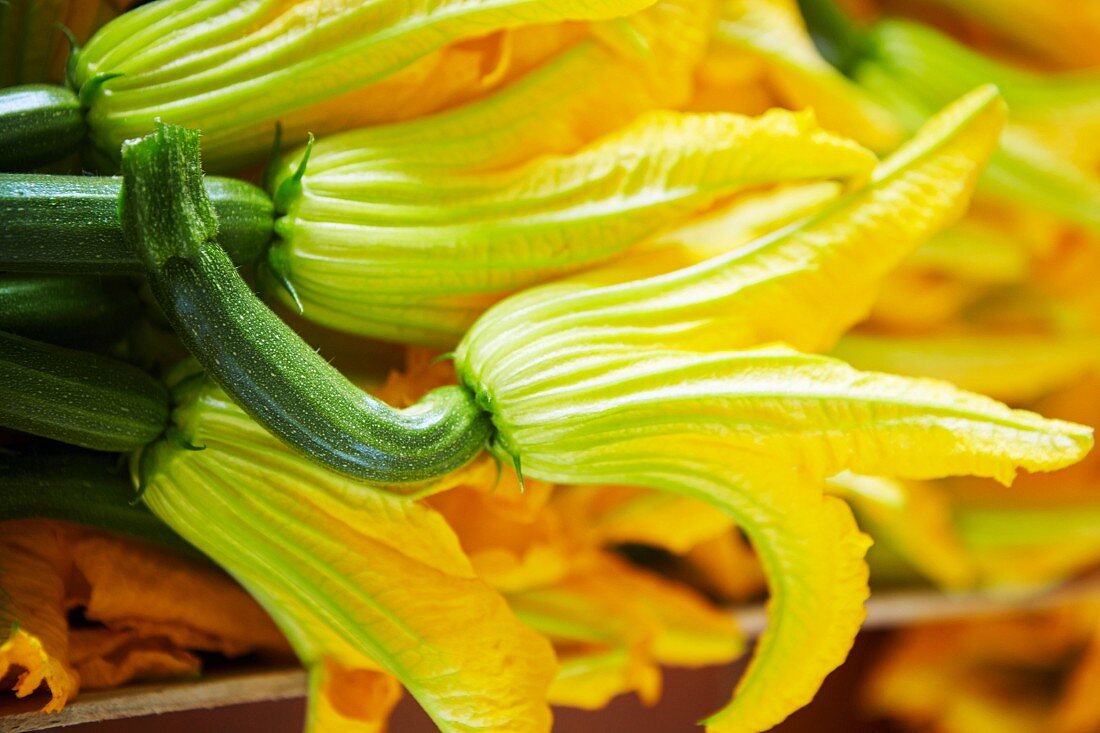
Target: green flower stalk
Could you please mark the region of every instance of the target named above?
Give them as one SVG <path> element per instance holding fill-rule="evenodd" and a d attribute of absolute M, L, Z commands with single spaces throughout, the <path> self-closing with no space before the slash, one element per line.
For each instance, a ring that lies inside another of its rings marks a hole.
<path fill-rule="evenodd" d="M 269 430 L 295 448 L 341 473 L 379 484 L 419 484 L 461 467 L 480 451 L 490 432 L 489 423 L 468 393 L 454 386 L 434 390 L 411 408 L 399 411 L 363 392 L 324 360 L 252 293 L 223 249 L 217 243 L 218 219 L 203 182 L 197 132 L 159 123 L 156 132 L 123 147 L 122 228 L 136 258 L 142 263 L 152 292 L 176 332 L 213 379 Z"/>
<path fill-rule="evenodd" d="M 270 151 L 277 121 L 282 122 L 287 140 L 300 141 L 308 130 L 319 134 L 356 126 L 368 121 L 372 108 L 419 91 L 436 97 L 440 106 L 464 89 L 429 89 L 421 71 L 413 70 L 390 87 L 371 91 L 369 86 L 393 78 L 453 42 L 529 25 L 616 18 L 651 5 L 653 0 L 544 1 L 526 0 L 480 3 L 451 0 L 428 5 L 391 0 L 349 3 L 330 0 L 275 0 L 244 4 L 229 0 L 195 3 L 190 0 L 166 0 L 137 8 L 103 27 L 69 61 L 69 85 L 86 114 L 87 152 L 106 170 L 116 166 L 122 141 L 151 132 L 156 119 L 203 129 L 206 160 L 211 170 L 221 171 L 260 161 Z M 0 141 L 7 141 L 7 122 L 5 101 L 0 98 Z M 428 63 L 458 63 L 445 56 Z M 13 119 L 11 125 L 29 124 L 32 139 L 35 125 Z M 18 164 L 18 151 L 12 151 L 12 164 Z M 483 58 L 473 55 L 478 68 Z"/>

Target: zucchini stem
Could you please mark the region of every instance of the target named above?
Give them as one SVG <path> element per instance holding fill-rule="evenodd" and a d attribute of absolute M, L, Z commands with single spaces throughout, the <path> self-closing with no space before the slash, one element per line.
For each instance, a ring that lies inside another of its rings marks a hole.
<path fill-rule="evenodd" d="M 423 483 L 463 466 L 485 446 L 492 433 L 491 422 L 470 391 L 457 385 L 432 391 L 414 406 L 399 411 L 362 391 L 331 366 L 273 313 L 248 287 L 215 239 L 219 226 L 203 184 L 197 132 L 159 123 L 155 132 L 122 148 L 122 219 L 125 235 L 142 257 L 151 290 L 178 335 L 208 373 L 249 414 L 288 445 L 333 470 L 376 484 Z"/>

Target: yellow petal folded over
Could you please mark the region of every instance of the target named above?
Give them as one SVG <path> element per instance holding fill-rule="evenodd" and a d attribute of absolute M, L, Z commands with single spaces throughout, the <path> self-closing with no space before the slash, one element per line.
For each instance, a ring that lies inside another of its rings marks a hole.
<path fill-rule="evenodd" d="M 558 704 L 591 709 L 603 706 L 615 695 L 633 691 L 646 703 L 655 703 L 660 691 L 660 665 L 695 666 L 726 663 L 743 653 L 743 640 L 728 612 L 715 608 L 690 589 L 630 565 L 604 552 L 575 565 L 572 574 L 556 583 L 507 595 L 510 604 L 523 621 L 553 640 L 563 665 L 551 689 L 551 701 Z"/>
<path fill-rule="evenodd" d="M 101 29 L 77 54 L 72 75 L 80 87 L 100 73 L 118 74 L 93 101 L 87 117 L 94 145 L 108 160 L 116 160 L 121 141 L 149 132 L 155 118 L 203 130 L 204 166 L 216 171 L 258 161 L 269 149 L 276 121 L 291 116 L 293 140 L 310 130 L 321 134 L 362 121 L 347 113 L 325 116 L 331 110 L 323 103 L 394 75 L 451 43 L 530 25 L 617 18 L 647 8 L 654 0 L 517 0 L 489 3 L 443 0 L 427 4 L 376 0 L 351 4 L 329 0 L 295 0 L 246 4 L 173 0 L 127 13 Z M 428 74 L 451 71 L 446 63 Z M 315 115 L 294 114 L 312 107 Z M 445 61 L 462 61 L 451 54 Z"/>
<path fill-rule="evenodd" d="M 17 697 L 25 697 L 44 685 L 51 697 L 42 709 L 46 712 L 58 712 L 78 689 L 80 677 L 69 664 L 68 624 L 66 619 L 64 573 L 67 560 L 58 531 L 52 523 L 34 521 L 4 522 L 0 536 L 0 639 L 0 679 L 13 679 L 12 687 Z"/>
<path fill-rule="evenodd" d="M 614 486 L 571 486 L 556 489 L 551 506 L 573 532 L 596 544 L 638 543 L 663 548 L 679 554 L 729 531 L 732 522 L 729 517 L 709 504 L 687 497 L 636 487 Z"/>
<path fill-rule="evenodd" d="M 264 611 L 219 569 L 173 556 L 163 551 L 104 533 L 75 530 L 69 534 L 67 550 L 71 555 L 73 568 L 85 581 L 68 592 L 68 605 L 83 606 L 85 616 L 115 630 L 136 632 L 139 637 L 164 639 L 180 649 L 209 650 L 233 656 L 254 652 L 288 652 L 286 642 Z"/>
<path fill-rule="evenodd" d="M 502 598 L 478 577 L 443 518 L 430 508 L 333 474 L 284 447 L 212 386 L 194 382 L 173 417 L 190 442 L 206 448 L 190 452 L 169 441 L 155 445 L 145 499 L 155 513 L 234 575 L 270 613 L 313 676 L 310 717 L 315 730 L 339 720 L 349 726 L 374 711 L 359 711 L 357 679 L 367 680 L 370 694 L 389 704 L 374 675 L 359 675 L 360 671 L 383 671 L 397 678 L 444 732 L 496 731 L 546 732 L 551 722 L 545 695 L 555 669 L 550 645 L 516 619 Z M 209 512 L 218 512 L 219 523 L 208 522 Z"/>
<path fill-rule="evenodd" d="M 821 130 L 809 115 L 776 110 L 756 119 L 726 114 L 696 115 L 655 112 L 569 156 L 546 156 L 517 166 L 486 172 L 436 164 L 364 163 L 307 170 L 300 192 L 276 227 L 283 241 L 271 251 L 278 270 L 292 281 L 308 318 L 332 327 L 361 334 L 441 346 L 453 345 L 482 309 L 511 292 L 598 263 L 741 190 L 787 181 L 862 180 L 874 163 L 874 157 L 859 145 Z"/>
<path fill-rule="evenodd" d="M 912 140 L 875 168 L 869 183 L 813 215 L 726 254 L 716 256 L 692 267 L 684 267 L 682 258 L 661 262 L 657 257 L 626 260 L 515 296 L 505 309 L 491 311 L 472 328 L 471 335 L 494 328 L 499 314 L 522 312 L 526 325 L 518 325 L 527 338 L 580 342 L 634 343 L 697 349 L 735 348 L 778 339 L 805 350 L 827 349 L 846 329 L 868 314 L 882 277 L 921 243 L 957 219 L 965 209 L 978 174 L 998 141 L 1005 107 L 992 87 L 975 90 L 930 120 Z M 662 274 L 661 267 L 683 268 Z"/>
<path fill-rule="evenodd" d="M 852 508 L 860 526 L 875 542 L 886 546 L 923 575 L 946 589 L 960 589 L 972 586 L 976 578 L 976 571 L 955 530 L 949 497 L 931 482 L 908 482 L 853 474 L 845 472 L 827 480 L 827 491 L 847 501 Z"/>
<path fill-rule="evenodd" d="M 0 647 L 0 678 L 13 666 L 25 670 L 15 680 L 16 695 L 26 695 L 44 683 L 52 697 L 45 710 L 59 710 L 78 688 L 113 687 L 131 680 L 197 675 L 203 662 L 195 652 L 206 651 L 235 656 L 256 652 L 275 657 L 287 657 L 290 649 L 272 622 L 246 593 L 218 569 L 130 539 L 59 522 L 31 520 L 3 523 L 0 539 L 0 626 L 13 632 Z M 66 613 L 79 607 L 84 623 L 71 627 Z"/>
<path fill-rule="evenodd" d="M 105 628 L 71 628 L 69 642 L 69 658 L 73 667 L 78 670 L 81 685 L 83 689 L 113 688 L 133 680 L 166 678 L 195 677 L 201 673 L 202 661 L 197 655 L 160 637 L 143 635 L 133 631 L 116 631 Z"/>
<path fill-rule="evenodd" d="M 567 574 L 571 565 L 581 557 L 584 550 L 573 538 L 557 512 L 544 508 L 554 487 L 534 479 L 527 479 L 522 490 L 514 470 L 498 465 L 488 456 L 483 456 L 446 481 L 455 487 L 430 497 L 427 502 L 442 515 L 455 533 L 478 576 L 495 588 L 504 592 L 513 592 L 554 582 Z"/>
<path fill-rule="evenodd" d="M 714 42 L 720 48 L 727 47 L 763 60 L 766 80 L 775 88 L 783 106 L 793 108 L 812 108 L 825 128 L 851 137 L 875 150 L 890 150 L 902 140 L 903 129 L 889 112 L 820 56 L 804 25 L 795 0 L 723 0 Z"/>

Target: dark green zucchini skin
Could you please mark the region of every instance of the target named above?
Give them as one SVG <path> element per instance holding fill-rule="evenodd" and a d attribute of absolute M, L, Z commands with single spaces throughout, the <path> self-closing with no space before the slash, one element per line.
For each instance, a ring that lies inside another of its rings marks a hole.
<path fill-rule="evenodd" d="M 40 84 L 13 87 L 0 91 L 0 171 L 26 171 L 65 158 L 78 151 L 85 138 L 86 128 L 83 109 L 76 93 L 66 87 Z"/>
<path fill-rule="evenodd" d="M 26 174 L 0 174 L 0 270 L 80 274 L 140 274 L 143 270 L 140 259 L 127 243 L 122 232 L 118 209 L 122 181 L 120 177 L 73 176 Z M 264 191 L 244 181 L 210 176 L 204 183 L 220 222 L 218 241 L 238 265 L 255 261 L 271 241 L 274 223 L 273 204 Z"/>
<path fill-rule="evenodd" d="M 141 313 L 141 304 L 133 285 L 126 279 L 31 273 L 0 273 L 0 331 L 73 348 L 96 349 L 116 343 L 128 333 Z"/>
<path fill-rule="evenodd" d="M 153 134 L 123 146 L 122 167 L 125 181 L 122 219 L 128 238 L 145 251 L 147 275 L 152 291 L 178 335 L 210 376 L 250 415 L 290 446 L 334 470 L 376 484 L 427 482 L 465 464 L 483 448 L 491 434 L 491 423 L 470 392 L 458 386 L 434 390 L 415 406 L 399 411 L 363 392 L 335 370 L 251 292 L 214 239 L 217 223 L 202 186 L 197 132 L 161 124 Z"/>
<path fill-rule="evenodd" d="M 169 398 L 166 388 L 157 380 L 134 366 L 104 356 L 53 345 L 0 331 L 0 426 L 95 450 L 123 452 L 142 447 L 162 434 L 168 422 Z"/>
<path fill-rule="evenodd" d="M 126 469 L 118 455 L 85 450 L 54 444 L 36 447 L 35 452 L 0 456 L 0 522 L 23 519 L 47 519 L 60 520 L 111 531 L 155 544 L 187 555 L 198 556 L 198 552 L 158 519 L 143 505 L 134 503 L 135 492 Z"/>

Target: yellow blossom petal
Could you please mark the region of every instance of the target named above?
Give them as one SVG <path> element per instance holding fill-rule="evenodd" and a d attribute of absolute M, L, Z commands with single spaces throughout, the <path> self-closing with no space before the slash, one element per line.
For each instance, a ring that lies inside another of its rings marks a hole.
<path fill-rule="evenodd" d="M 663 548 L 675 553 L 683 553 L 697 545 L 729 530 L 731 521 L 729 517 L 709 504 L 687 497 L 635 487 L 609 486 L 575 486 L 557 488 L 552 501 L 553 509 L 560 514 L 572 532 L 597 543 L 639 543 Z"/>
<path fill-rule="evenodd" d="M 69 653 L 64 601 L 65 554 L 61 538 L 51 522 L 28 521 L 3 523 L 0 535 L 0 633 L 5 640 L 0 645 L 0 679 L 7 678 L 13 670 L 21 670 L 14 680 L 13 689 L 17 697 L 28 696 L 44 684 L 51 696 L 43 708 L 46 713 L 60 711 L 79 687 L 79 676 L 68 664 Z"/>
<path fill-rule="evenodd" d="M 885 544 L 913 567 L 945 589 L 959 589 L 972 586 L 976 578 L 975 568 L 955 532 L 949 499 L 934 484 L 926 482 L 908 482 L 843 473 L 828 480 L 827 484 L 829 492 L 847 501 L 855 513 L 859 525 L 877 543 Z"/>
<path fill-rule="evenodd" d="M 825 128 L 852 137 L 876 151 L 895 148 L 904 131 L 889 112 L 822 58 L 806 30 L 795 0 L 723 0 L 715 42 L 764 59 L 768 76 L 787 108 L 813 108 Z"/>
<path fill-rule="evenodd" d="M 191 442 L 207 446 L 203 451 L 186 451 L 171 443 L 157 444 L 145 499 L 155 513 L 235 575 L 269 611 L 313 675 L 313 723 L 359 715 L 348 678 L 363 670 L 383 671 L 399 679 L 443 731 L 465 733 L 482 730 L 547 731 L 550 719 L 544 696 L 553 674 L 554 660 L 547 643 L 519 623 L 500 596 L 478 578 L 444 519 L 427 507 L 333 474 L 288 450 L 213 387 L 194 384 L 186 404 L 176 409 L 175 418 Z M 215 526 L 206 519 L 212 510 L 220 516 Z M 334 674 L 332 663 L 348 673 Z"/>
<path fill-rule="evenodd" d="M 578 566 L 572 575 L 552 585 L 508 595 L 509 602 L 524 621 L 553 639 L 564 661 L 551 693 L 553 702 L 586 708 L 600 707 L 616 694 L 635 690 L 645 702 L 654 702 L 659 690 L 658 664 L 697 666 L 730 662 L 743 652 L 743 640 L 728 612 L 714 608 L 693 591 L 604 554 Z"/>

